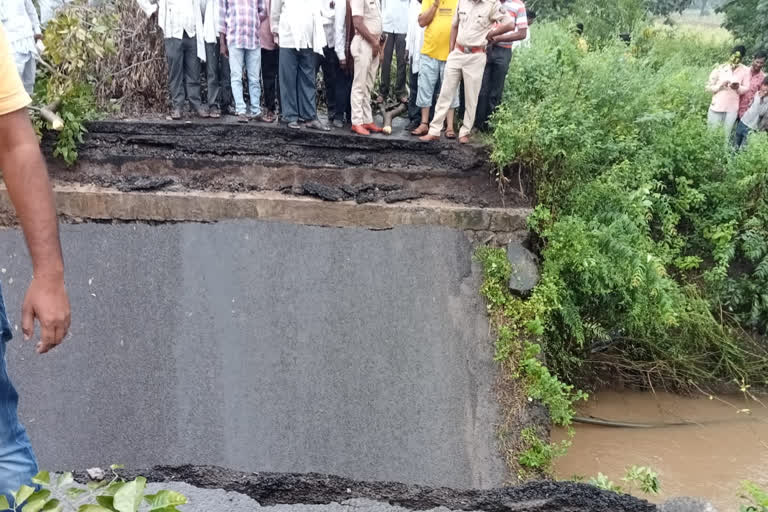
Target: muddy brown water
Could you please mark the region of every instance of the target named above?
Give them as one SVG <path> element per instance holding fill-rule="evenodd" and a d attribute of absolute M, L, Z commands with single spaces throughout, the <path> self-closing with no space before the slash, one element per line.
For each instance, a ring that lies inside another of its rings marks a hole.
<path fill-rule="evenodd" d="M 657 424 L 692 422 L 697 424 L 644 428 L 614 428 L 576 423 L 573 444 L 566 455 L 556 462 L 555 472 L 558 479 L 570 479 L 576 476 L 589 478 L 601 472 L 620 485 L 625 468 L 632 465 L 650 466 L 660 474 L 662 494 L 649 500 L 657 503 L 676 496 L 696 496 L 708 499 L 722 512 L 738 511 L 741 481 L 750 480 L 768 488 L 768 408 L 742 395 L 733 395 L 684 397 L 663 393 L 617 392 L 599 392 L 580 408 L 579 415 L 634 423 Z M 553 431 L 553 440 L 564 440 L 568 436 L 561 428 Z M 767 397 L 760 397 L 763 403 L 768 405 Z"/>

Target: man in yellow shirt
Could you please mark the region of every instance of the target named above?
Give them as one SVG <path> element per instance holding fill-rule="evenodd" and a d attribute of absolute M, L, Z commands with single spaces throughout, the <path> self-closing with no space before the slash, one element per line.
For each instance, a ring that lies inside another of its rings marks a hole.
<path fill-rule="evenodd" d="M 458 0 L 423 0 L 421 13 L 418 20 L 420 26 L 425 27 L 423 44 L 421 52 L 419 69 L 418 90 L 416 104 L 421 110 L 421 124 L 410 133 L 417 136 L 425 135 L 428 131 L 429 113 L 433 103 L 434 90 L 440 89 L 440 83 L 443 78 L 446 62 L 450 51 L 450 39 L 452 24 Z M 450 108 L 447 114 L 448 126 L 446 130 L 446 137 L 455 138 L 454 129 L 454 109 L 459 106 L 458 85 Z"/>
<path fill-rule="evenodd" d="M 33 265 L 33 277 L 22 307 L 22 330 L 26 340 L 34 335 L 36 317 L 41 325 L 41 339 L 37 344 L 37 353 L 44 353 L 58 345 L 66 335 L 70 324 L 70 307 L 64 281 L 64 270 L 52 190 L 36 135 L 29 119 L 26 108 L 30 102 L 17 71 L 4 30 L 0 26 L 0 168 L 9 195 L 15 207 L 27 244 Z M 6 372 L 5 350 L 12 333 L 3 302 L 0 295 L 0 495 L 7 495 L 29 481 L 37 472 L 37 464 L 27 435 L 17 416 L 18 395 Z"/>
<path fill-rule="evenodd" d="M 467 143 L 474 123 L 477 104 L 487 57 L 486 51 L 489 43 L 494 43 L 497 37 L 515 30 L 515 21 L 499 0 L 459 0 L 450 34 L 450 52 L 445 67 L 445 75 L 436 107 L 434 118 L 429 128 L 428 134 L 421 137 L 421 141 L 430 141 L 439 140 L 443 122 L 451 108 L 455 95 L 455 91 L 463 77 L 466 106 L 464 118 L 459 137 L 459 143 Z M 526 34 L 519 31 L 510 41 L 522 39 Z"/>

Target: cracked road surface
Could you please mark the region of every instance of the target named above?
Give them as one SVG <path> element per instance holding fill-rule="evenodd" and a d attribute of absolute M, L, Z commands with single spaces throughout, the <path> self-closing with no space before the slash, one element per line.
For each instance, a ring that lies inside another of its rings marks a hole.
<path fill-rule="evenodd" d="M 213 464 L 245 471 L 316 472 L 337 474 L 363 480 L 384 480 L 467 488 L 490 488 L 506 481 L 505 467 L 496 444 L 497 407 L 493 389 L 495 367 L 484 304 L 479 296 L 480 268 L 471 261 L 471 244 L 461 231 L 436 227 L 402 227 L 385 231 L 327 228 L 252 220 L 211 224 L 78 224 L 61 226 L 73 312 L 71 336 L 60 349 L 45 357 L 34 356 L 32 344 L 23 344 L 19 331 L 8 350 L 9 368 L 21 394 L 21 412 L 43 468 L 53 470 L 124 464 L 130 467 L 149 467 L 159 464 Z M 4 273 L 0 275 L 13 325 L 20 323 L 21 302 L 31 271 L 19 230 L 0 230 Z"/>

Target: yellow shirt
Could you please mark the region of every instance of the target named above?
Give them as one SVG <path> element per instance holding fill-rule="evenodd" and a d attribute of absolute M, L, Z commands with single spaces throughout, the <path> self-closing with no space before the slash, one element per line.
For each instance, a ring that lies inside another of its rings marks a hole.
<path fill-rule="evenodd" d="M 15 63 L 11 53 L 4 29 L 0 25 L 0 115 L 4 115 L 21 109 L 30 104 L 31 100 L 25 91 L 22 83 L 17 71 Z"/>
<path fill-rule="evenodd" d="M 424 41 L 421 53 L 437 60 L 446 61 L 450 52 L 450 34 L 458 0 L 440 0 L 438 9 L 432 22 L 425 28 L 424 35 Z M 435 0 L 422 0 L 422 5 L 421 14 L 425 13 L 429 11 Z"/>

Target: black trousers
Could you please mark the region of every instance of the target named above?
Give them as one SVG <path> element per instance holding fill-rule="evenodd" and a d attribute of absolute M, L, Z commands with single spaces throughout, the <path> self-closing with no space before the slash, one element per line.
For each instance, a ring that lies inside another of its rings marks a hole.
<path fill-rule="evenodd" d="M 506 48 L 494 45 L 488 52 L 487 62 L 485 68 L 477 108 L 475 125 L 480 129 L 487 130 L 489 118 L 501 101 L 507 73 L 509 68 L 512 52 L 510 48 Z"/>
<path fill-rule="evenodd" d="M 418 93 L 418 73 L 410 73 L 410 93 L 408 105 L 408 117 L 411 122 L 420 122 L 421 116 L 421 110 L 416 104 Z"/>
<path fill-rule="evenodd" d="M 164 39 L 165 48 L 168 65 L 168 74 L 169 90 L 172 104 L 174 109 L 183 109 L 185 100 L 188 99 L 194 110 L 201 110 L 200 63 L 197 54 L 197 39 L 189 37 L 185 32 L 182 39 L 172 38 Z"/>
<path fill-rule="evenodd" d="M 380 88 L 380 95 L 385 99 L 389 96 L 389 92 L 391 81 L 391 66 L 393 51 L 395 52 L 397 61 L 395 95 L 398 100 L 406 95 L 406 68 L 407 60 L 405 56 L 406 44 L 406 34 L 386 33 L 387 38 L 383 55 Z"/>
<path fill-rule="evenodd" d="M 348 123 L 351 122 L 351 91 L 353 78 L 353 74 L 341 69 L 337 58 L 337 72 L 335 76 L 335 107 L 334 111 L 335 115 L 333 119 Z"/>
<path fill-rule="evenodd" d="M 323 48 L 323 57 L 317 55 L 317 59 L 316 70 L 322 68 L 323 78 L 325 90 L 325 95 L 329 120 L 333 120 L 336 115 L 336 110 L 337 96 L 336 92 L 337 86 L 337 75 L 340 71 L 339 61 L 334 49 L 327 46 Z"/>
<path fill-rule="evenodd" d="M 276 113 L 279 102 L 279 49 L 268 50 L 262 48 L 261 53 L 262 62 L 263 94 L 265 109 Z"/>
<path fill-rule="evenodd" d="M 225 111 L 229 106 L 233 104 L 233 100 L 230 75 L 229 60 L 220 54 L 220 41 L 217 37 L 217 43 L 206 43 L 206 63 L 207 85 L 207 103 L 210 108 L 217 108 L 221 111 Z"/>

